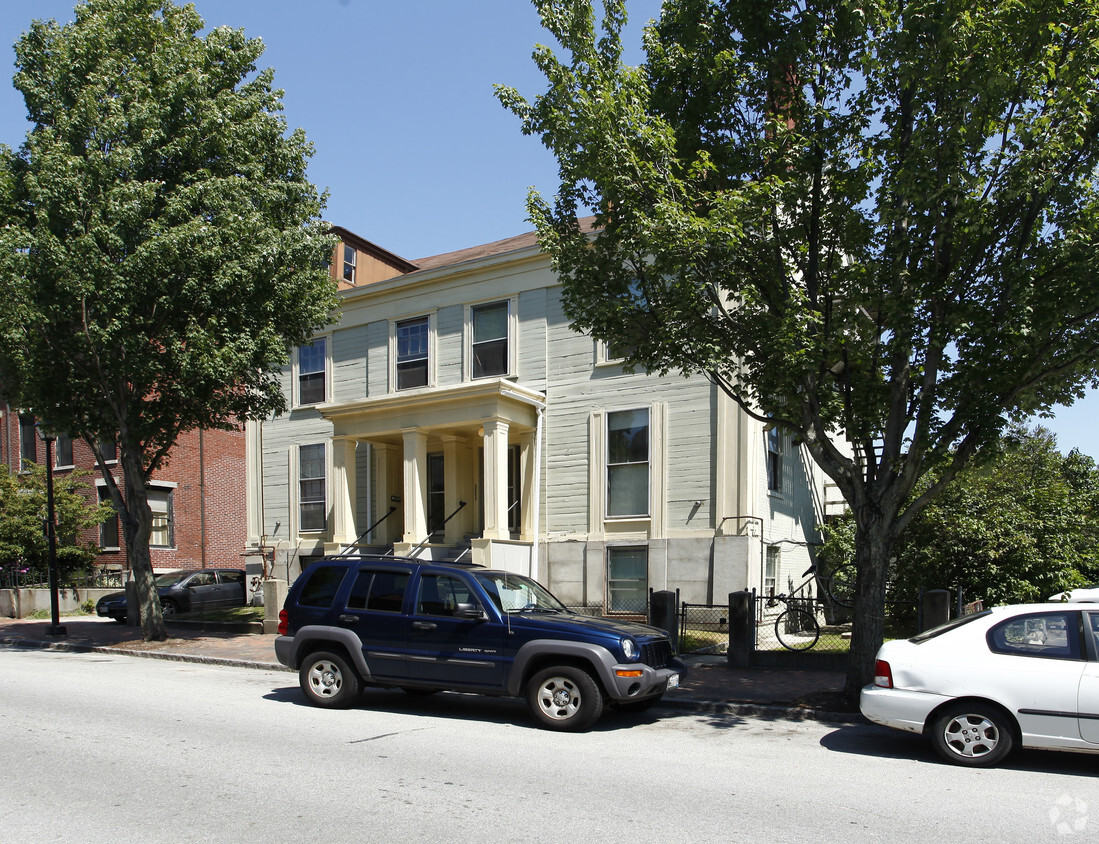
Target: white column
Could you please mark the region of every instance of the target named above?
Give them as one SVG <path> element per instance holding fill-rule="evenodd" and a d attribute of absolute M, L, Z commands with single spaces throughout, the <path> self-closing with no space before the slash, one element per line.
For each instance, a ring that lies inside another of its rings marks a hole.
<path fill-rule="evenodd" d="M 357 489 L 356 440 L 347 437 L 337 436 L 332 439 L 333 452 L 333 542 L 343 546 L 353 543 L 357 537 L 355 515 L 355 505 Z"/>
<path fill-rule="evenodd" d="M 491 420 L 484 423 L 484 471 L 483 484 L 484 518 L 485 524 L 483 537 L 487 539 L 510 539 L 507 523 L 507 453 L 509 424 L 502 420 Z"/>
<path fill-rule="evenodd" d="M 403 542 L 417 544 L 427 537 L 426 498 L 427 492 L 427 434 L 419 429 L 403 431 L 404 447 L 404 482 L 403 486 L 404 530 Z"/>
<path fill-rule="evenodd" d="M 520 437 L 521 472 L 521 486 L 520 499 L 521 521 L 520 535 L 523 540 L 534 541 L 536 527 L 534 521 L 536 509 L 534 499 L 536 492 L 534 485 L 536 452 L 534 435 L 532 431 Z"/>

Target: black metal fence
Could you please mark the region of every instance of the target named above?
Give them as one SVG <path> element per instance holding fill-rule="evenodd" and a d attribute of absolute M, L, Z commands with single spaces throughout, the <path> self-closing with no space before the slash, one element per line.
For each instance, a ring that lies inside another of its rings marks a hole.
<path fill-rule="evenodd" d="M 761 658 L 773 656 L 785 665 L 780 655 L 809 651 L 837 660 L 845 659 L 850 650 L 853 608 L 840 605 L 825 593 L 820 597 L 759 597 L 752 591 L 751 602 L 754 606 L 754 623 L 749 639 L 754 634 L 754 653 Z M 675 612 L 679 653 L 725 655 L 729 650 L 731 610 L 729 604 L 707 604 L 679 603 Z M 920 602 L 888 600 L 887 604 L 887 637 L 908 638 L 924 627 L 920 618 Z M 610 610 L 605 604 L 572 606 L 568 609 L 588 615 L 646 620 L 651 618 L 648 601 L 625 612 Z M 956 595 L 958 612 L 963 612 L 960 590 Z M 965 611 L 976 609 L 967 605 Z"/>
<path fill-rule="evenodd" d="M 96 569 L 95 571 L 64 575 L 59 580 L 58 587 L 63 589 L 110 588 L 124 588 L 126 572 L 116 570 Z M 49 582 L 48 570 L 18 565 L 0 566 L 0 589 L 48 588 Z"/>

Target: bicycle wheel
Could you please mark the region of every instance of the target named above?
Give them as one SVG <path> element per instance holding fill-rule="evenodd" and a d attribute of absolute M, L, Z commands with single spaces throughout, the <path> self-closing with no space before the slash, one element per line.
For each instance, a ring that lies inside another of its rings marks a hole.
<path fill-rule="evenodd" d="M 845 563 L 839 566 L 828 575 L 824 583 L 825 588 L 832 601 L 838 605 L 847 608 L 853 607 L 855 602 L 856 588 L 856 571 L 853 565 Z"/>
<path fill-rule="evenodd" d="M 797 608 L 788 608 L 779 615 L 775 622 L 775 628 L 776 638 L 783 647 L 790 650 L 799 651 L 811 649 L 817 643 L 820 633 L 819 624 L 813 614 L 803 609 Z"/>

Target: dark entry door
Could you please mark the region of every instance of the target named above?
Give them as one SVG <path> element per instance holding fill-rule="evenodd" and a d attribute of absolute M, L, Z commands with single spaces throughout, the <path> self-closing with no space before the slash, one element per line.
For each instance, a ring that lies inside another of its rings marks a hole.
<path fill-rule="evenodd" d="M 446 518 L 445 507 L 445 484 L 444 459 L 442 453 L 428 454 L 427 472 L 428 476 L 427 507 L 427 525 L 429 534 L 434 534 L 442 530 Z"/>

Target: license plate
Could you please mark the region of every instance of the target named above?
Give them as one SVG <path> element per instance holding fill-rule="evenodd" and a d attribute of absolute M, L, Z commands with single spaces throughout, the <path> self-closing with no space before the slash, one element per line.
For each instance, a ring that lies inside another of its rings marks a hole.
<path fill-rule="evenodd" d="M 672 674 L 668 679 L 666 688 L 669 690 L 675 689 L 679 687 L 680 674 Z"/>

